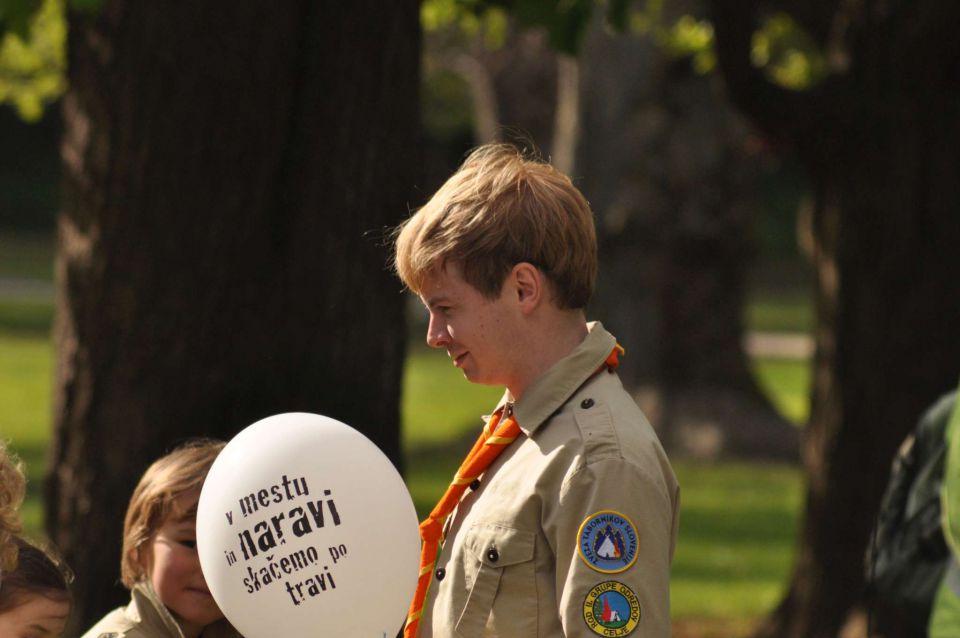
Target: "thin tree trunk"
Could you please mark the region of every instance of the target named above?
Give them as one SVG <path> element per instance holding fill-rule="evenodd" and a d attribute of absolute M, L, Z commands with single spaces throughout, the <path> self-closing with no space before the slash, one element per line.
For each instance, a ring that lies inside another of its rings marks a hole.
<path fill-rule="evenodd" d="M 566 174 L 572 174 L 575 169 L 575 158 L 579 132 L 580 103 L 579 98 L 579 65 L 576 59 L 565 55 L 557 55 L 557 90 L 552 143 L 551 142 L 552 153 L 551 162 L 560 171 Z"/>
<path fill-rule="evenodd" d="M 419 34 L 417 1 L 387 3 L 140 3 L 112 0 L 96 15 L 69 15 L 69 91 L 64 101 L 65 204 L 58 224 L 55 431 L 47 498 L 48 531 L 77 575 L 76 633 L 126 597 L 117 586 L 122 516 L 133 486 L 147 464 L 185 437 L 201 435 L 227 438 L 256 419 L 281 412 L 310 410 L 340 419 L 369 435 L 395 462 L 399 462 L 398 402 L 404 339 L 400 288 L 388 271 L 382 231 L 406 215 L 419 163 L 417 145 Z"/>
<path fill-rule="evenodd" d="M 590 201 L 597 217 L 601 275 L 592 307 L 628 349 L 620 370 L 625 381 L 637 394 L 672 450 L 710 458 L 729 455 L 797 460 L 799 435 L 775 410 L 753 381 L 743 348 L 742 312 L 746 272 L 752 252 L 749 229 L 750 199 L 754 189 L 753 161 L 745 152 L 748 129 L 725 102 L 715 80 L 695 73 L 686 60 L 676 61 L 660 50 L 651 37 L 612 36 L 597 18 L 578 61 L 550 50 L 544 31 L 511 32 L 504 47 L 484 52 L 476 39 L 474 51 L 487 73 L 481 75 L 473 65 L 462 75 L 475 87 L 479 76 L 493 79 L 504 137 L 530 138 L 557 167 L 572 175 Z M 472 90 L 476 112 L 490 112 L 482 90 Z M 488 118 L 479 118 L 477 135 L 488 135 Z"/>

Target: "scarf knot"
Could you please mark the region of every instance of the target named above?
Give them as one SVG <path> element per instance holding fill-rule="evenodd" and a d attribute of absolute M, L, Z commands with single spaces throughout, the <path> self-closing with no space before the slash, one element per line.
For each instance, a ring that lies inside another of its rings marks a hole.
<path fill-rule="evenodd" d="M 429 543 L 438 543 L 442 535 L 442 523 L 438 520 L 429 516 L 419 524 L 420 535 L 423 541 Z"/>

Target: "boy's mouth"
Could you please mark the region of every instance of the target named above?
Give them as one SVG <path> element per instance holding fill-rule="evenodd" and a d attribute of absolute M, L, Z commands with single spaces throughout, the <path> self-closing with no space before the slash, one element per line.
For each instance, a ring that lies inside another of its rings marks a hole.
<path fill-rule="evenodd" d="M 454 366 L 458 368 L 462 367 L 462 365 L 468 353 L 465 352 L 455 356 L 451 355 L 453 359 Z"/>

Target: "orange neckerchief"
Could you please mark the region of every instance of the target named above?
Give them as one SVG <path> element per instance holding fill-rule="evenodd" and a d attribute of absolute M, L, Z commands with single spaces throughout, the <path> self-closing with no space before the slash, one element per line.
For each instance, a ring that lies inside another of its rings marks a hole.
<path fill-rule="evenodd" d="M 513 414 L 512 407 L 507 408 L 507 419 L 501 420 L 505 409 L 501 406 L 484 427 L 480 436 L 458 470 L 453 480 L 442 497 L 426 519 L 419 526 L 422 543 L 420 569 L 416 590 L 408 614 L 402 638 L 415 638 L 417 633 L 443 534 L 443 524 L 459 502 L 463 493 L 469 485 L 481 475 L 505 448 L 511 444 L 520 434 L 520 428 Z M 625 351 L 618 343 L 599 369 L 615 369 L 619 362 L 619 355 Z"/>

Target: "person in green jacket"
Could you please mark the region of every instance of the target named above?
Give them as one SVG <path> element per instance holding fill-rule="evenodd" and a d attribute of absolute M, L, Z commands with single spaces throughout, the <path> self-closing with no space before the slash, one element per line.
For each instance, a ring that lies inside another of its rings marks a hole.
<path fill-rule="evenodd" d="M 954 638 L 960 635 L 960 553 L 960 401 L 956 401 L 946 430 L 947 456 L 941 495 L 942 526 L 947 543 L 951 551 L 950 561 L 934 600 L 929 629 L 929 638 Z"/>

